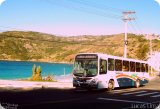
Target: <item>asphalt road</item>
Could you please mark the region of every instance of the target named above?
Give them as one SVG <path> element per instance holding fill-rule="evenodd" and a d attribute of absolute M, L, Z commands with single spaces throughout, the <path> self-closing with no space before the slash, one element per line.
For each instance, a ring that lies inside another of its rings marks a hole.
<path fill-rule="evenodd" d="M 148 84 L 139 88 L 134 88 L 130 87 L 124 88 L 118 88 L 111 92 L 109 92 L 105 90 L 97 90 L 89 91 L 82 89 L 74 90 L 76 89 L 40 89 L 29 91 L 0 91 L 0 102 L 2 106 L 8 109 L 56 109 L 60 108 L 65 109 L 70 109 L 74 108 L 75 109 L 79 108 L 84 109 L 89 108 L 89 109 L 93 108 L 100 109 L 146 109 L 153 109 L 157 107 L 160 102 L 160 78 L 157 77 L 156 79 L 152 81 Z M 0 108 L 1 109 L 1 105 Z"/>

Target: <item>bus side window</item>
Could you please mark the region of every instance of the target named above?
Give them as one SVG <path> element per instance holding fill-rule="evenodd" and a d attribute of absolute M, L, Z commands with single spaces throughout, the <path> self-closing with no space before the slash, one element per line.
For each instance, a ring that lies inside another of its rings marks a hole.
<path fill-rule="evenodd" d="M 146 70 L 145 65 L 144 63 L 143 63 L 141 63 L 141 71 L 144 72 L 145 72 L 145 68 Z"/>
<path fill-rule="evenodd" d="M 129 71 L 129 61 L 125 61 L 124 59 L 123 64 L 122 70 L 125 71 Z"/>
<path fill-rule="evenodd" d="M 100 74 L 106 74 L 107 72 L 107 61 L 106 60 L 102 60 L 101 58 L 100 63 Z"/>
<path fill-rule="evenodd" d="M 131 72 L 135 72 L 135 62 L 132 62 L 131 60 L 130 65 L 130 70 Z"/>
<path fill-rule="evenodd" d="M 115 70 L 118 71 L 122 71 L 122 60 L 120 60 L 116 59 L 115 62 Z"/>
<path fill-rule="evenodd" d="M 136 62 L 136 72 L 140 72 L 141 68 L 139 67 L 141 67 L 139 62 Z"/>
<path fill-rule="evenodd" d="M 110 71 L 114 71 L 114 66 L 115 62 L 114 59 L 110 58 L 108 58 L 108 70 Z"/>
<path fill-rule="evenodd" d="M 148 64 L 146 64 L 146 72 L 148 72 Z"/>

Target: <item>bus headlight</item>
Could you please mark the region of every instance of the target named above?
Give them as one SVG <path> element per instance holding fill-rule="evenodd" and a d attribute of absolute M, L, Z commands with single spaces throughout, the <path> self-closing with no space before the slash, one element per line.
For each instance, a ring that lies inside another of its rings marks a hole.
<path fill-rule="evenodd" d="M 78 79 L 75 77 L 73 77 L 73 87 L 81 86 L 80 85 Z"/>
<path fill-rule="evenodd" d="M 78 79 L 75 77 L 73 79 L 74 82 L 77 82 Z"/>
<path fill-rule="evenodd" d="M 90 85 L 96 85 L 97 83 L 97 79 L 93 79 L 92 81 L 91 79 Z"/>

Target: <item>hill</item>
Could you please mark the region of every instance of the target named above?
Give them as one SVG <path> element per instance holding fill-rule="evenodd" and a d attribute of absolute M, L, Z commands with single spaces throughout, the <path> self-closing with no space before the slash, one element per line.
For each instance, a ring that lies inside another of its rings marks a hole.
<path fill-rule="evenodd" d="M 28 32 L 22 31 L 9 31 L 1 33 L 0 34 L 0 59 L 3 60 L 19 60 L 34 61 L 55 62 L 73 62 L 73 61 L 75 54 L 83 52 L 97 52 L 111 54 L 109 55 L 123 56 L 124 40 L 124 34 L 109 35 L 97 36 L 89 36 L 85 35 L 85 36 L 68 37 L 64 37 L 56 36 L 48 34 L 41 33 L 29 31 Z M 128 57 L 131 58 L 146 60 L 149 52 L 149 40 L 146 40 L 142 35 L 128 34 Z M 160 50 L 160 41 L 158 40 L 153 40 L 153 51 L 156 50 Z"/>

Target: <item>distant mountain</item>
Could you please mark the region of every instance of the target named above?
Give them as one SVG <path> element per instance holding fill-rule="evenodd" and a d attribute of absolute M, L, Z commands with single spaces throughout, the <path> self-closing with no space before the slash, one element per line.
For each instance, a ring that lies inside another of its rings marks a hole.
<path fill-rule="evenodd" d="M 48 34 L 41 33 L 29 31 L 28 32 L 22 31 L 8 31 L 6 32 L 0 33 L 0 60 L 19 60 L 34 61 L 55 62 L 73 62 L 74 58 L 74 57 L 77 53 L 86 52 L 96 52 L 110 54 L 110 55 L 123 56 L 124 40 L 124 34 L 109 35 L 97 36 L 89 36 L 85 35 L 85 36 L 64 37 L 56 36 Z M 146 60 L 149 53 L 149 40 L 146 40 L 143 35 L 128 34 L 128 57 L 131 58 Z M 160 41 L 158 40 L 153 40 L 153 51 L 158 50 L 160 50 Z"/>

